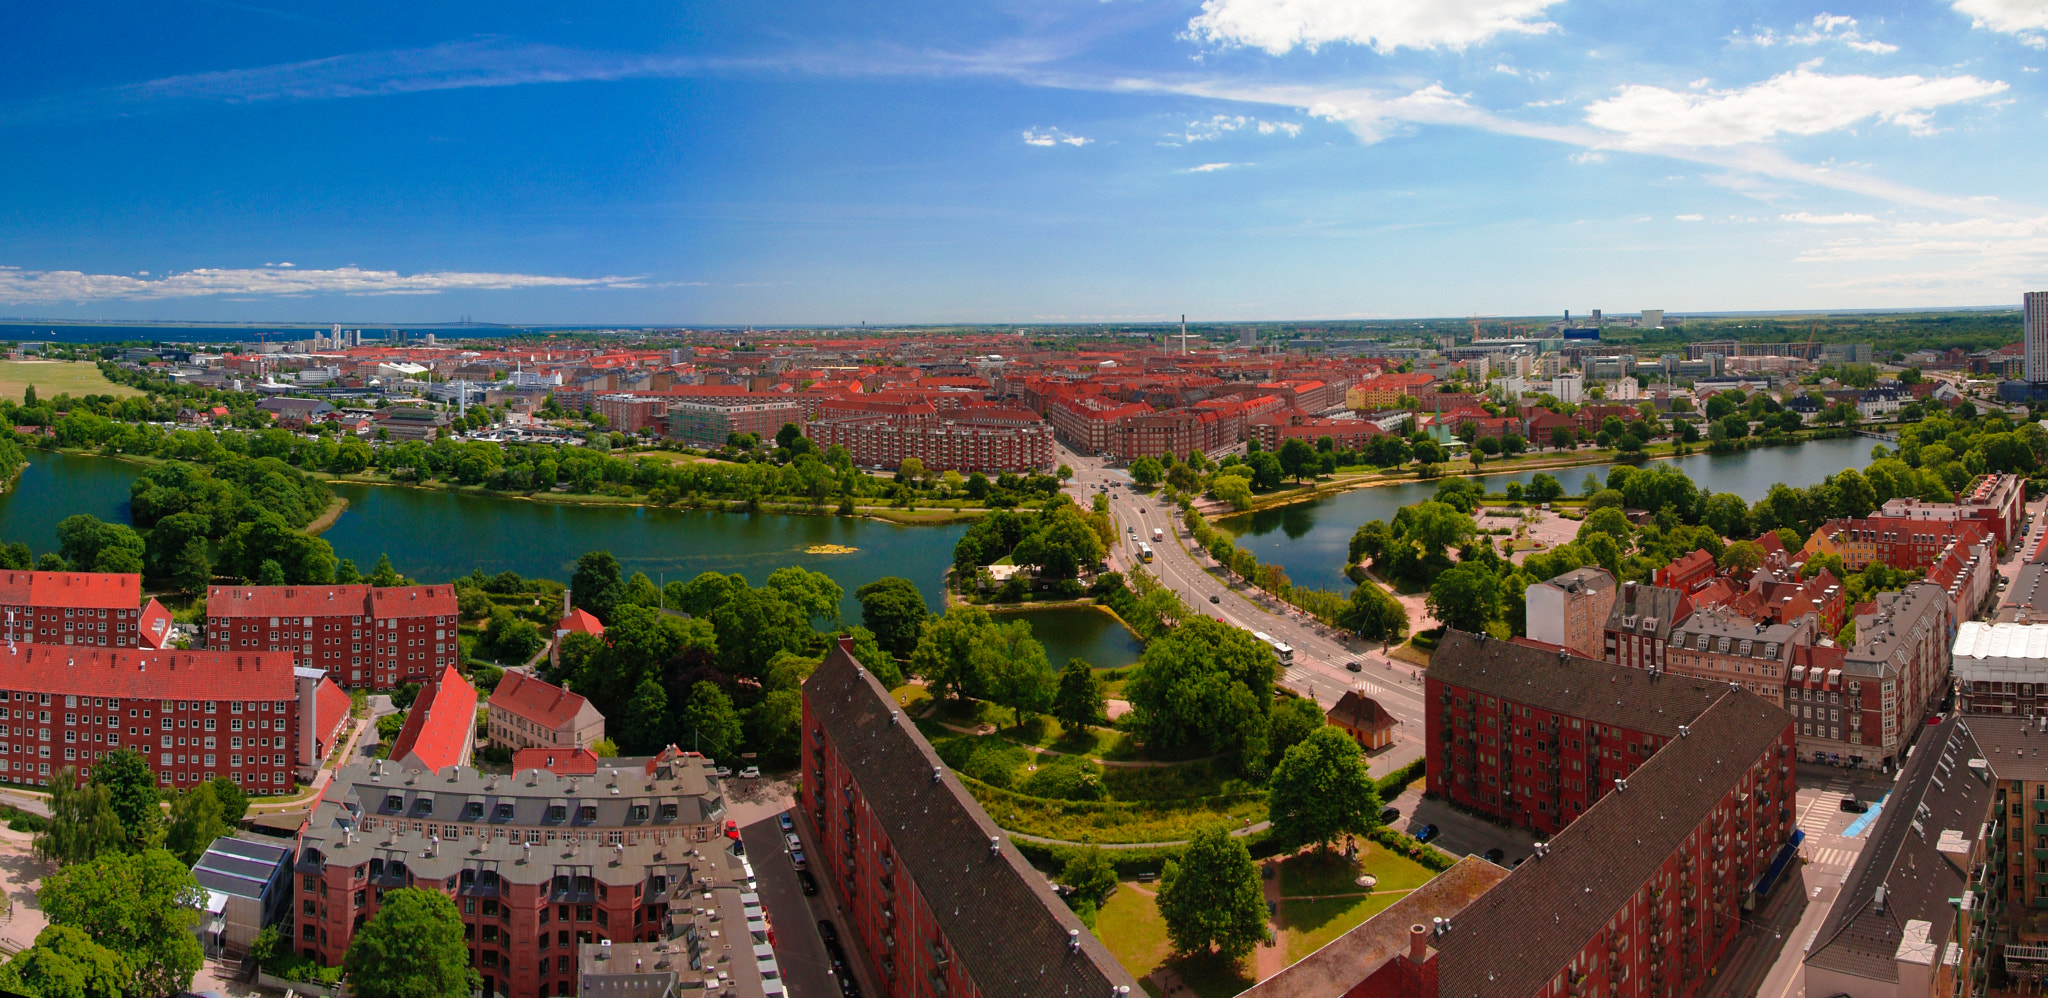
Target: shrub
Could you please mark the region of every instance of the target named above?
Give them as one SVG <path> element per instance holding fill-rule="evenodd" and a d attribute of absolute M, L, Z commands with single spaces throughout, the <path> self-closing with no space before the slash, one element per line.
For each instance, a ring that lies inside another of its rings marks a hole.
<path fill-rule="evenodd" d="M 1383 801 L 1390 801 L 1404 791 L 1408 785 L 1423 777 L 1426 771 L 1426 759 L 1417 759 L 1401 769 L 1376 782 L 1376 788 Z"/>
<path fill-rule="evenodd" d="M 1015 783 L 1016 773 L 1028 760 L 1028 752 L 999 738 L 992 737 L 967 737 L 950 740 L 935 747 L 942 760 L 956 772 L 992 786 L 1008 789 Z"/>
<path fill-rule="evenodd" d="M 1100 800 L 1106 795 L 1101 767 L 1085 758 L 1064 755 L 1040 757 L 1045 761 L 1016 788 L 1027 795 L 1062 800 L 1091 801 Z"/>

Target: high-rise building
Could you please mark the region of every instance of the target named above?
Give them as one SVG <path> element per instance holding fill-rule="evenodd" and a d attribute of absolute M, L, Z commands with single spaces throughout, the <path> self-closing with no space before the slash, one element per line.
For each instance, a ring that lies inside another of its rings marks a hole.
<path fill-rule="evenodd" d="M 2048 382 L 2048 292 L 2027 292 L 2023 294 L 2024 327 L 2024 378 L 2030 382 Z"/>

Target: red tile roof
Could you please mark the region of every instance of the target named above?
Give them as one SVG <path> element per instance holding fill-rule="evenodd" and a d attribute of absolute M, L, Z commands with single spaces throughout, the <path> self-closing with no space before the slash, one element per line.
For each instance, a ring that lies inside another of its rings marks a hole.
<path fill-rule="evenodd" d="M 303 585 L 295 586 L 213 586 L 208 593 L 208 615 L 232 617 L 371 615 L 379 617 L 452 616 L 459 614 L 457 597 L 451 585 L 376 588 L 366 585 Z"/>
<path fill-rule="evenodd" d="M 19 690 L 138 699 L 193 699 L 288 700 L 296 698 L 292 657 L 288 652 L 160 651 L 149 649 L 105 649 L 74 646 L 22 644 L 0 652 L 0 686 Z"/>
<path fill-rule="evenodd" d="M 559 621 L 557 627 L 557 632 L 567 632 L 586 633 L 601 638 L 604 633 L 604 626 L 595 616 L 580 608 L 572 608 L 570 612 Z"/>
<path fill-rule="evenodd" d="M 172 622 L 172 615 L 153 597 L 144 609 L 138 622 L 138 632 L 140 640 L 145 647 L 161 650 L 169 646 Z"/>
<path fill-rule="evenodd" d="M 444 615 L 452 618 L 459 613 L 458 598 L 453 585 L 374 588 L 371 593 L 373 615 L 380 617 L 396 617 L 430 615 Z"/>
<path fill-rule="evenodd" d="M 311 724 L 320 742 L 328 748 L 332 748 L 332 737 L 350 711 L 351 704 L 350 695 L 330 679 L 323 677 L 316 692 L 315 703 L 316 716 L 312 718 L 305 719 L 305 723 Z"/>
<path fill-rule="evenodd" d="M 589 702 L 584 697 L 521 672 L 507 671 L 492 694 L 490 705 L 503 709 L 528 721 L 545 730 L 554 730 L 566 727 Z"/>
<path fill-rule="evenodd" d="M 513 754 L 513 768 L 515 773 L 529 770 L 542 769 L 561 775 L 591 775 L 597 771 L 599 758 L 588 749 L 576 748 L 536 748 L 517 749 Z"/>
<path fill-rule="evenodd" d="M 118 573 L 0 571 L 0 605 L 27 605 L 130 609 L 141 605 L 140 574 Z"/>
<path fill-rule="evenodd" d="M 421 693 L 411 709 L 390 753 L 389 759 L 402 763 L 410 761 L 426 771 L 436 772 L 445 767 L 464 763 L 468 757 L 468 747 L 476 725 L 477 693 L 453 666 L 447 666 L 437 680 Z"/>

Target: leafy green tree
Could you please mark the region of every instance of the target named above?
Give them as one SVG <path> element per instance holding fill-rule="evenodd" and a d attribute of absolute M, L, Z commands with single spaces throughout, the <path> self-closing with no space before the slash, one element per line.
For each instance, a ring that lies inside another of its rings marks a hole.
<path fill-rule="evenodd" d="M 873 633 L 878 644 L 889 653 L 901 657 L 908 657 L 916 647 L 921 627 L 930 614 L 923 597 L 914 583 L 901 577 L 885 577 L 857 588 L 854 595 L 862 605 L 862 622 Z"/>
<path fill-rule="evenodd" d="M 1065 864 L 1060 874 L 1059 883 L 1072 889 L 1076 897 L 1091 902 L 1099 908 L 1118 887 L 1118 878 L 1114 867 L 1105 851 L 1098 846 L 1076 852 Z"/>
<path fill-rule="evenodd" d="M 195 863 L 215 839 L 230 832 L 230 826 L 222 819 L 221 806 L 209 781 L 178 795 L 172 802 L 164 846 L 188 866 Z"/>
<path fill-rule="evenodd" d="M 237 825 L 246 815 L 250 800 L 239 784 L 223 775 L 208 782 L 220 807 L 222 820 L 231 827 Z"/>
<path fill-rule="evenodd" d="M 1291 437 L 1282 443 L 1278 450 L 1277 457 L 1284 473 L 1298 482 L 1319 465 L 1316 453 L 1312 445 L 1296 437 Z"/>
<path fill-rule="evenodd" d="M 1271 759 L 1275 764 L 1294 746 L 1327 725 L 1324 713 L 1315 700 L 1301 697 L 1276 697 L 1272 712 L 1270 744 Z"/>
<path fill-rule="evenodd" d="M 813 636 L 810 620 L 806 612 L 774 590 L 748 588 L 736 592 L 709 616 L 717 637 L 717 648 L 721 666 L 729 675 L 758 677 L 777 653 L 784 651 L 799 653 L 807 651 Z"/>
<path fill-rule="evenodd" d="M 143 757 L 133 748 L 122 748 L 106 754 L 94 767 L 89 783 L 107 789 L 110 804 L 123 829 L 127 850 L 138 851 L 153 848 L 162 840 L 162 818 L 155 774 Z"/>
<path fill-rule="evenodd" d="M 213 567 L 207 552 L 206 541 L 196 537 L 187 541 L 167 567 L 166 580 L 180 591 L 189 595 L 196 595 L 204 593 L 213 579 Z"/>
<path fill-rule="evenodd" d="M 649 608 L 662 609 L 664 602 L 664 595 L 644 572 L 635 572 L 625 585 L 620 601 L 622 603 Z"/>
<path fill-rule="evenodd" d="M 1132 725 L 1152 747 L 1169 751 L 1198 747 L 1234 755 L 1246 770 L 1262 768 L 1268 753 L 1273 678 L 1277 666 L 1272 650 L 1243 630 L 1198 615 L 1150 641 L 1124 693 L 1133 707 Z"/>
<path fill-rule="evenodd" d="M 77 783 L 74 769 L 68 766 L 59 770 L 51 786 L 50 819 L 34 839 L 34 848 L 39 858 L 64 864 L 88 861 L 105 852 L 122 848 L 126 842 L 125 832 L 111 805 L 107 786 Z"/>
<path fill-rule="evenodd" d="M 1259 876 L 1243 840 L 1228 835 L 1222 827 L 1212 826 L 1196 834 L 1179 859 L 1177 875 L 1158 892 L 1157 905 L 1174 951 L 1185 954 L 1205 954 L 1213 949 L 1232 962 L 1249 954 L 1266 937 L 1268 915 Z"/>
<path fill-rule="evenodd" d="M 1717 567 L 1724 572 L 1732 575 L 1745 576 L 1754 572 L 1762 563 L 1762 548 L 1754 542 L 1746 540 L 1727 545 L 1717 560 Z"/>
<path fill-rule="evenodd" d="M 1143 488 L 1151 488 L 1160 482 L 1164 473 L 1164 469 L 1158 460 L 1149 456 L 1141 456 L 1131 462 L 1128 469 L 1134 483 Z"/>
<path fill-rule="evenodd" d="M 498 661 L 522 665 L 545 646 L 545 640 L 536 624 L 519 616 L 510 609 L 502 606 L 493 608 L 484 629 L 480 651 Z"/>
<path fill-rule="evenodd" d="M 167 850 L 151 849 L 132 854 L 109 852 L 91 861 L 64 867 L 48 876 L 38 892 L 38 902 L 51 924 L 73 927 L 120 955 L 136 973 L 126 992 L 130 995 L 160 996 L 187 989 L 204 956 L 194 931 L 205 896 L 191 871 Z"/>
<path fill-rule="evenodd" d="M 842 628 L 839 634 L 851 639 L 850 654 L 867 669 L 885 689 L 893 689 L 903 684 L 903 675 L 895 657 L 882 649 L 872 633 L 863 627 Z"/>
<path fill-rule="evenodd" d="M 1287 751 L 1267 782 L 1273 833 L 1282 843 L 1294 846 L 1316 844 L 1320 849 L 1342 834 L 1370 832 L 1382 805 L 1358 745 L 1338 728 L 1322 726 Z"/>
<path fill-rule="evenodd" d="M 775 570 L 766 580 L 765 588 L 801 611 L 808 620 L 820 620 L 835 626 L 840 617 L 840 604 L 844 595 L 843 588 L 823 573 L 792 566 Z"/>
<path fill-rule="evenodd" d="M 990 699 L 1013 710 L 1019 727 L 1023 724 L 1024 715 L 1043 713 L 1052 708 L 1057 680 L 1047 660 L 1043 646 L 1032 635 L 1030 623 L 1021 619 L 992 624 L 977 652 L 987 663 L 986 670 L 990 679 Z"/>
<path fill-rule="evenodd" d="M 1476 565 L 1460 564 L 1438 575 L 1432 585 L 1425 604 L 1433 617 L 1447 626 L 1474 633 L 1484 633 L 1487 625 L 1497 615 L 1499 608 L 1498 585 L 1493 574 Z"/>
<path fill-rule="evenodd" d="M 1626 546 L 1635 533 L 1634 529 L 1621 509 L 1611 506 L 1596 509 L 1582 522 L 1576 535 L 1577 539 L 1584 539 L 1595 533 L 1606 534 L 1614 538 L 1617 542 Z"/>
<path fill-rule="evenodd" d="M 463 923 L 453 900 L 438 891 L 404 888 L 387 892 L 378 912 L 355 933 L 342 963 L 353 994 L 368 998 L 465 998 L 483 985 L 480 973 L 471 967 Z"/>
<path fill-rule="evenodd" d="M 141 571 L 146 545 L 140 534 L 127 525 L 106 523 L 88 514 L 75 514 L 62 519 L 57 526 L 60 554 L 75 571 Z"/>
<path fill-rule="evenodd" d="M 1248 509 L 1253 495 L 1249 478 L 1235 475 L 1219 475 L 1211 481 L 1211 490 L 1218 500 L 1225 502 L 1234 510 Z"/>
<path fill-rule="evenodd" d="M 1339 614 L 1338 623 L 1370 640 L 1390 641 L 1400 638 L 1407 630 L 1409 621 L 1405 607 L 1369 579 L 1364 579 L 1354 588 L 1347 607 Z"/>
<path fill-rule="evenodd" d="M 759 704 L 747 711 L 746 727 L 750 746 L 765 758 L 781 766 L 795 763 L 801 747 L 802 697 L 800 690 L 784 689 L 769 692 Z"/>
<path fill-rule="evenodd" d="M 1060 673 L 1052 708 L 1052 715 L 1067 729 L 1074 730 L 1106 723 L 1105 699 L 1102 685 L 1087 662 L 1078 658 L 1072 658 Z"/>
<path fill-rule="evenodd" d="M 390 588 L 402 585 L 406 582 L 397 572 L 387 553 L 381 553 L 368 579 L 369 583 L 374 587 Z"/>
<path fill-rule="evenodd" d="M 736 573 L 728 575 L 708 570 L 686 583 L 680 582 L 670 583 L 668 587 L 668 607 L 701 618 L 707 617 L 715 610 L 729 600 L 734 592 L 748 588 L 746 578 Z"/>
<path fill-rule="evenodd" d="M 125 998 L 136 971 L 121 954 L 98 943 L 82 930 L 66 925 L 48 925 L 39 933 L 32 947 L 22 952 L 0 968 L 0 989 L 37 998 Z"/>
<path fill-rule="evenodd" d="M 677 733 L 679 738 L 688 738 L 694 749 L 717 759 L 726 759 L 740 747 L 743 733 L 741 722 L 730 698 L 715 684 L 708 681 L 699 681 L 693 687 L 682 709 Z"/>
<path fill-rule="evenodd" d="M 650 674 L 643 677 L 626 706 L 626 710 L 619 718 L 617 739 L 630 751 L 652 754 L 660 751 L 667 743 L 668 702 L 666 692 L 656 676 Z"/>
<path fill-rule="evenodd" d="M 985 670 L 986 660 L 977 654 L 980 645 L 994 625 L 987 611 L 971 605 L 962 604 L 950 607 L 943 616 L 924 622 L 918 643 L 910 658 L 911 672 L 924 678 L 933 695 L 941 699 L 984 698 L 988 695 L 989 679 Z"/>
<path fill-rule="evenodd" d="M 264 559 L 259 567 L 255 584 L 262 586 L 271 587 L 283 586 L 287 584 L 287 579 L 282 566 L 279 562 L 273 559 Z"/>
<path fill-rule="evenodd" d="M 586 610 L 608 626 L 611 622 L 615 608 L 625 597 L 625 588 L 619 563 L 609 551 L 591 551 L 579 558 L 570 586 L 572 605 Z"/>

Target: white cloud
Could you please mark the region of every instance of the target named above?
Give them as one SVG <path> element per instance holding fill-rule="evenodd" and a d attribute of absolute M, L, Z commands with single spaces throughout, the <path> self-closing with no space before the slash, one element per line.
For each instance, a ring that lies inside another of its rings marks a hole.
<path fill-rule="evenodd" d="M 1208 119 L 1189 121 L 1178 142 L 1168 143 L 1172 145 L 1215 140 L 1226 134 L 1250 128 L 1263 135 L 1284 134 L 1290 137 L 1298 136 L 1302 127 L 1299 123 L 1264 120 L 1249 116 L 1217 114 Z"/>
<path fill-rule="evenodd" d="M 2038 0 L 1951 0 L 1953 9 L 1971 18 L 1973 27 L 1985 28 L 2002 33 L 2017 33 L 2029 31 L 2048 31 L 2048 5 Z"/>
<path fill-rule="evenodd" d="M 1688 222 L 1694 222 L 1703 221 L 1704 217 L 1702 214 L 1694 213 L 1675 215 L 1673 220 Z"/>
<path fill-rule="evenodd" d="M 1300 46 L 1313 51 L 1325 44 L 1340 42 L 1367 46 L 1384 55 L 1399 48 L 1426 49 L 1445 47 L 1460 50 L 1503 33 L 1537 34 L 1553 30 L 1556 25 L 1537 19 L 1559 0 L 1204 0 L 1202 12 L 1188 23 L 1193 36 L 1215 44 L 1252 46 L 1278 56 Z"/>
<path fill-rule="evenodd" d="M 2048 265 L 2048 216 L 1997 219 L 1980 217 L 1951 222 L 1902 222 L 1886 226 L 1867 235 L 1835 239 L 1806 249 L 1798 256 L 1799 262 L 1818 265 L 1855 264 L 1855 276 L 1816 286 L 1854 290 L 1865 295 L 1900 300 L 1923 300 L 1938 293 L 1952 300 L 2000 301 L 2011 298 L 2012 288 L 2033 284 Z M 1885 271 L 1870 264 L 1904 263 L 1903 270 Z"/>
<path fill-rule="evenodd" d="M 536 288 L 620 289 L 654 287 L 638 277 L 580 278 L 509 273 L 428 272 L 408 275 L 349 267 L 333 269 L 290 268 L 289 263 L 260 268 L 238 269 L 196 269 L 147 280 L 123 275 L 91 274 L 75 271 L 39 271 L 0 266 L 0 303 L 47 303 L 98 300 L 158 300 L 228 295 L 299 296 L 319 294 L 368 295 L 435 294 L 447 291 L 508 290 Z"/>
<path fill-rule="evenodd" d="M 1206 173 L 1219 171 L 1246 164 L 1239 164 L 1227 162 L 1203 163 L 1183 172 L 1194 173 Z"/>
<path fill-rule="evenodd" d="M 1603 163 L 1607 160 L 1606 154 L 1598 150 L 1587 150 L 1572 154 L 1569 158 L 1572 163 L 1583 165 Z"/>
<path fill-rule="evenodd" d="M 1780 220 L 1795 223 L 1819 225 L 1872 224 L 1879 220 L 1874 216 L 1862 213 L 1841 213 L 1825 215 L 1818 215 L 1803 211 L 1779 215 Z"/>
<path fill-rule="evenodd" d="M 1932 132 L 1928 119 L 1934 108 L 2005 91 L 2007 84 L 1967 76 L 1928 78 L 1917 76 L 1824 75 L 1805 66 L 1746 88 L 1685 93 L 1647 85 L 1622 86 L 1617 95 L 1588 106 L 1587 123 L 1624 136 L 1624 143 L 1638 145 L 1721 146 L 1764 141 L 1778 135 L 1813 135 L 1846 128 L 1871 118 L 1905 126 L 1916 135 Z"/>
<path fill-rule="evenodd" d="M 1025 130 L 1022 134 L 1024 143 L 1031 146 L 1050 147 L 1062 144 L 1077 147 L 1083 146 L 1093 141 L 1088 138 L 1067 133 L 1057 128 L 1052 128 L 1041 131 L 1035 128 Z"/>
<path fill-rule="evenodd" d="M 1269 134 L 1282 133 L 1294 138 L 1300 134 L 1302 127 L 1299 123 L 1285 122 L 1259 121 L 1258 128 L 1259 134 Z"/>
<path fill-rule="evenodd" d="M 1880 41 L 1863 38 L 1858 30 L 1856 18 L 1823 13 L 1814 17 L 1802 31 L 1782 35 L 1770 28 L 1763 28 L 1753 34 L 1745 35 L 1737 30 L 1730 39 L 1737 43 L 1768 47 L 1780 44 L 1810 46 L 1826 43 L 1840 43 L 1852 49 L 1873 54 L 1888 54 L 1897 51 L 1897 46 Z"/>

